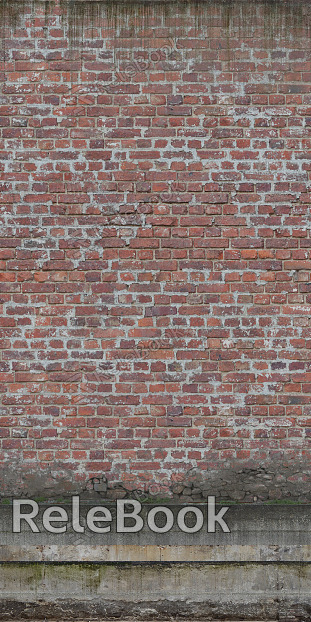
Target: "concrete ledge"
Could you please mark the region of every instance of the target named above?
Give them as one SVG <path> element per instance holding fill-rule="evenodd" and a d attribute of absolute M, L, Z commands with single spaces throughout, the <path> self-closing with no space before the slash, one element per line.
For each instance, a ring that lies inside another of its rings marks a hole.
<path fill-rule="evenodd" d="M 66 508 L 68 516 L 66 533 L 54 534 L 44 530 L 42 516 L 48 504 L 39 504 L 39 513 L 35 520 L 39 533 L 33 533 L 25 520 L 21 523 L 22 533 L 12 533 L 12 506 L 0 506 L 0 561 L 11 561 L 10 551 L 16 561 L 44 561 L 44 557 L 38 558 L 36 551 L 47 556 L 54 551 L 59 561 L 88 560 L 87 555 L 100 556 L 104 554 L 106 562 L 118 560 L 123 550 L 121 561 L 138 561 L 147 560 L 160 561 L 173 549 L 180 561 L 195 560 L 198 554 L 201 561 L 213 560 L 217 561 L 226 560 L 228 555 L 232 561 L 246 560 L 305 561 L 311 560 L 311 506 L 307 504 L 285 505 L 242 504 L 229 506 L 225 516 L 229 530 L 226 534 L 217 523 L 215 533 L 208 532 L 206 518 L 207 504 L 194 504 L 203 511 L 204 519 L 203 527 L 195 533 L 185 533 L 178 528 L 176 518 L 183 505 L 165 504 L 174 514 L 174 526 L 166 533 L 156 533 L 147 527 L 147 518 L 149 511 L 157 504 L 144 504 L 140 512 L 145 526 L 136 533 L 116 533 L 116 505 L 102 500 L 89 504 L 81 504 L 79 521 L 84 528 L 84 533 L 78 533 L 72 529 L 71 504 L 60 503 L 56 505 Z M 93 505 L 101 505 L 110 508 L 112 519 L 110 532 L 102 534 L 91 532 L 86 525 L 86 514 Z M 26 514 L 31 509 L 24 509 Z"/>
<path fill-rule="evenodd" d="M 311 563 L 311 545 L 293 546 L 284 546 L 272 545 L 264 546 L 240 545 L 214 546 L 210 545 L 202 546 L 180 545 L 182 546 L 166 545 L 105 545 L 101 546 L 71 545 L 39 545 L 37 546 L 0 546 L 0 561 L 5 562 L 84 562 L 125 563 L 166 562 L 182 562 L 186 563 L 199 562 L 213 563 L 226 562 L 240 563 L 257 562 L 261 563 L 272 562 L 282 562 Z"/>

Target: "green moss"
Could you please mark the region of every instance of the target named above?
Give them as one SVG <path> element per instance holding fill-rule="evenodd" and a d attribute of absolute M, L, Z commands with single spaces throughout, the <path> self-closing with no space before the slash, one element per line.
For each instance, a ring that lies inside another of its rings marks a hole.
<path fill-rule="evenodd" d="M 174 503 L 173 499 L 170 497 L 154 497 L 151 495 L 149 495 L 144 498 L 141 501 L 142 504 L 162 504 L 166 503 L 167 504 Z"/>
<path fill-rule="evenodd" d="M 265 504 L 272 505 L 291 505 L 302 504 L 305 502 L 300 502 L 292 499 L 286 498 L 287 499 L 282 499 L 268 500 L 264 502 Z"/>

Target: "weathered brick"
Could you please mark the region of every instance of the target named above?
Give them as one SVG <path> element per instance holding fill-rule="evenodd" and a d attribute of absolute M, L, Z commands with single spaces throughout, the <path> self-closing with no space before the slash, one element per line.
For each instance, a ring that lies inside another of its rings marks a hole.
<path fill-rule="evenodd" d="M 186 14 L 178 2 L 170 18 L 156 2 L 150 9 L 152 28 L 141 29 L 139 6 L 131 31 L 126 27 L 126 7 L 115 15 L 118 39 L 103 14 L 94 28 L 91 12 L 83 24 L 73 4 L 55 2 L 44 18 L 32 20 L 30 2 L 23 2 L 16 28 L 7 16 L 2 98 L 0 104 L 0 195 L 1 211 L 0 264 L 1 386 L 3 409 L 0 419 L 0 467 L 18 474 L 27 492 L 34 485 L 33 464 L 44 471 L 52 462 L 56 480 L 68 472 L 68 490 L 107 473 L 109 496 L 126 493 L 109 487 L 118 482 L 131 489 L 161 484 L 167 493 L 190 496 L 187 471 L 215 474 L 215 489 L 234 495 L 234 484 L 220 477 L 226 465 L 236 476 L 239 491 L 249 495 L 248 470 L 269 469 L 275 479 L 263 487 L 262 499 L 272 494 L 287 454 L 297 472 L 303 460 L 310 475 L 310 325 L 311 306 L 310 175 L 310 10 L 305 6 L 304 20 L 297 26 L 291 3 L 281 3 L 277 17 L 269 3 L 232 2 L 225 12 L 217 0 L 196 6 L 190 2 Z M 276 51 L 271 32 L 278 36 L 280 50 Z M 285 483 L 280 494 L 291 494 Z M 197 481 L 193 490 L 204 490 Z"/>

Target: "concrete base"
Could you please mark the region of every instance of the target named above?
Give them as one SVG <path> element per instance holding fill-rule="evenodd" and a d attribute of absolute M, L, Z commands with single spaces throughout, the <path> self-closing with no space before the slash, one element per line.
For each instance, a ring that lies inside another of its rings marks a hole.
<path fill-rule="evenodd" d="M 76 533 L 70 525 L 66 533 L 54 534 L 41 530 L 36 534 L 25 523 L 21 533 L 12 533 L 12 507 L 0 505 L 0 620 L 30 619 L 63 620 L 88 620 L 137 619 L 146 621 L 154 619 L 280 621 L 287 622 L 311 622 L 311 505 L 281 506 L 230 506 L 226 515 L 230 533 L 217 529 L 215 533 L 208 533 L 206 528 L 192 534 L 183 533 L 175 526 L 167 533 L 153 533 L 145 527 L 138 533 L 118 533 L 96 534 L 87 529 L 82 533 Z M 89 508 L 83 506 L 80 513 L 83 517 Z M 144 517 L 151 507 L 147 506 L 141 511 Z M 39 525 L 42 518 L 43 506 L 40 510 Z M 172 507 L 172 511 L 177 512 L 181 507 Z"/>
<path fill-rule="evenodd" d="M 311 615 L 311 563 L 249 563 L 239 564 L 231 563 L 140 563 L 136 564 L 118 563 L 2 563 L 0 581 L 0 619 L 37 618 L 72 619 L 91 618 L 95 619 L 132 618 L 148 620 L 155 619 L 166 620 L 173 617 L 203 620 L 261 620 L 308 621 Z"/>

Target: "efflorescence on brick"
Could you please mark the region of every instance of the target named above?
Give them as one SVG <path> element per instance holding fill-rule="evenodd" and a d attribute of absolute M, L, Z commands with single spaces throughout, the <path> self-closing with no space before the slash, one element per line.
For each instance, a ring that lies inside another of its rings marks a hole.
<path fill-rule="evenodd" d="M 242 501 L 282 498 L 309 499 L 311 418 L 310 247 L 311 74 L 310 9 L 307 2 L 241 2 L 132 4 L 92 2 L 1 2 L 0 197 L 1 221 L 0 252 L 1 351 L 0 374 L 2 401 L 0 424 L 1 489 L 4 494 L 42 492 L 53 494 L 84 490 L 110 496 L 153 494 L 198 500 L 210 494 Z"/>

